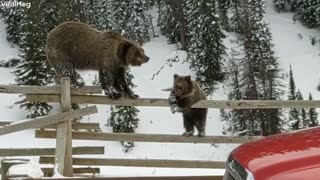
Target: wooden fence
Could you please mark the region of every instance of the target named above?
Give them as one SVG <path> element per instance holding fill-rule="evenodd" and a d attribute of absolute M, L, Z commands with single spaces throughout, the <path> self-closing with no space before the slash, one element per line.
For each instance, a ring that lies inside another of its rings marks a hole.
<path fill-rule="evenodd" d="M 114 100 L 102 95 L 92 95 L 95 94 L 101 94 L 101 88 L 96 86 L 87 86 L 77 89 L 71 88 L 69 78 L 62 78 L 60 86 L 45 87 L 37 86 L 16 86 L 0 85 L 0 93 L 15 93 L 24 94 L 29 102 L 41 102 L 60 103 L 61 113 L 57 114 L 30 120 L 25 120 L 15 123 L 8 121 L 4 122 L 0 122 L 0 135 L 11 133 L 27 129 L 42 128 L 35 131 L 35 137 L 39 138 L 56 139 L 56 148 L 38 148 L 16 149 L 0 149 L 0 156 L 40 156 L 40 164 L 54 164 L 59 172 L 65 176 L 73 176 L 73 173 L 99 172 L 98 168 L 73 168 L 73 165 L 82 166 L 126 166 L 149 167 L 195 168 L 224 168 L 224 162 L 218 161 L 198 161 L 159 159 L 113 159 L 107 158 L 103 159 L 74 157 L 71 155 L 82 154 L 104 154 L 104 147 L 72 147 L 72 139 L 81 140 L 110 141 L 160 142 L 173 143 L 204 143 L 208 144 L 225 143 L 233 143 L 237 144 L 249 142 L 261 138 L 259 137 L 214 136 L 198 137 L 186 137 L 179 135 L 155 134 L 109 133 L 101 132 L 98 123 L 72 123 L 72 119 L 98 112 L 95 106 L 72 111 L 71 108 L 71 103 L 84 104 L 101 104 L 110 105 L 133 106 L 165 107 L 169 107 L 168 99 L 147 99 L 143 98 L 135 99 L 128 99 L 122 98 L 118 100 Z M 307 107 L 320 108 L 320 101 L 261 101 L 257 100 L 243 101 L 206 100 L 197 103 L 192 107 L 203 108 L 236 109 L 252 109 L 297 108 Z M 53 172 L 52 168 L 42 169 L 50 176 Z M 221 179 L 222 177 L 211 176 L 212 179 Z M 75 131 L 78 129 L 84 129 L 87 131 Z"/>

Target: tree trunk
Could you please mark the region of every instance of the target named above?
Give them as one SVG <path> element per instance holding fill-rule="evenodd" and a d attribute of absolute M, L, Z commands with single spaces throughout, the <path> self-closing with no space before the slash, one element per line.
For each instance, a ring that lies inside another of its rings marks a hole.
<path fill-rule="evenodd" d="M 172 10 L 173 14 L 175 18 L 178 22 L 179 28 L 179 37 L 176 38 L 180 39 L 181 47 L 182 50 L 187 50 L 188 43 L 187 40 L 187 22 L 186 17 L 183 11 L 183 7 L 184 1 L 182 0 L 164 0 L 164 1 Z"/>

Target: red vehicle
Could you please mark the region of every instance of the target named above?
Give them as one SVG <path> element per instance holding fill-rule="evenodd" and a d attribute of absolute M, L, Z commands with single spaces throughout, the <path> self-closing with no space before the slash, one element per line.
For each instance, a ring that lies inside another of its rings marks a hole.
<path fill-rule="evenodd" d="M 320 127 L 299 131 L 271 136 L 252 142 L 244 144 L 232 151 L 226 163 L 226 172 L 223 180 L 320 180 Z"/>

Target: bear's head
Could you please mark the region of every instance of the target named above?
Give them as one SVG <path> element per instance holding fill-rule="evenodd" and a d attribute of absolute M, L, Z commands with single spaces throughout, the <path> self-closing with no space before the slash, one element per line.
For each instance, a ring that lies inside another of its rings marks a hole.
<path fill-rule="evenodd" d="M 148 62 L 149 61 L 149 57 L 145 55 L 145 53 L 142 47 L 141 47 L 137 44 L 128 41 L 121 46 L 120 47 L 119 54 L 124 60 L 124 65 L 139 66 L 140 66 L 143 64 Z"/>
<path fill-rule="evenodd" d="M 189 94 L 192 92 L 193 88 L 193 84 L 191 78 L 191 76 L 180 76 L 176 74 L 174 74 L 174 80 L 173 91 L 176 97 L 177 97 Z"/>

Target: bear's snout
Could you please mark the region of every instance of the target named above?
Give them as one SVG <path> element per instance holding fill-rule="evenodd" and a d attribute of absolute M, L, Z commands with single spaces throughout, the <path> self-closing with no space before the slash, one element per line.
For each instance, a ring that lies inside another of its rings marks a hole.
<path fill-rule="evenodd" d="M 148 62 L 150 58 L 147 56 L 145 56 L 145 62 Z"/>

